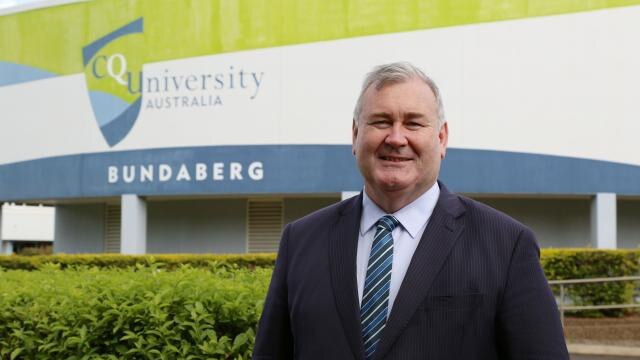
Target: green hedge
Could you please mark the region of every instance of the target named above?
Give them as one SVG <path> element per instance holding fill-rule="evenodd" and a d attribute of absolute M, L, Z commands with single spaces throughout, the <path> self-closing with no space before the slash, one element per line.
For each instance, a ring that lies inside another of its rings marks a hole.
<path fill-rule="evenodd" d="M 182 254 L 160 255 L 139 255 L 141 256 L 115 254 L 57 255 L 21 256 L 16 255 L 6 256 L 0 256 L 0 268 L 9 269 L 36 270 L 47 264 L 59 264 L 62 269 L 72 266 L 86 266 L 102 268 L 122 268 L 133 267 L 137 265 L 155 264 L 160 263 L 164 269 L 174 269 L 187 264 L 193 267 L 208 267 L 212 264 L 235 266 L 243 268 L 272 267 L 275 261 L 275 254 Z"/>
<path fill-rule="evenodd" d="M 559 249 L 542 251 L 541 262 L 548 279 L 553 280 L 577 279 L 631 276 L 637 276 L 640 272 L 640 251 L 634 250 L 602 250 L 580 249 Z M 572 305 L 598 305 L 634 303 L 634 292 L 637 291 L 639 282 L 608 282 L 606 283 L 584 284 L 570 285 L 566 287 L 566 297 Z M 585 310 L 576 312 L 572 315 L 593 317 L 608 316 L 620 316 L 635 310 Z M 559 294 L 559 286 L 553 286 L 554 293 Z"/>
<path fill-rule="evenodd" d="M 0 258 L 0 297 L 0 359 L 248 359 L 254 343 L 255 330 L 270 277 L 274 254 L 258 255 L 169 255 L 147 256 L 97 255 L 68 255 L 33 257 L 9 256 Z M 566 279 L 638 275 L 640 251 L 610 251 L 570 249 L 566 250 L 543 250 L 542 265 L 549 279 Z M 609 284 L 605 285 L 581 285 L 570 289 L 568 295 L 575 304 L 598 304 L 630 302 L 633 284 Z M 581 315 L 622 315 L 621 311 L 585 313 Z"/>
<path fill-rule="evenodd" d="M 226 267 L 193 268 L 184 265 L 168 272 L 157 266 L 140 266 L 135 269 L 103 269 L 73 266 L 61 271 L 59 265 L 40 266 L 40 271 L 0 270 L 0 359 L 249 359 L 254 342 L 254 333 L 272 270 L 265 268 L 231 270 Z"/>
<path fill-rule="evenodd" d="M 275 260 L 275 254 L 197 255 L 158 255 L 132 256 L 113 254 L 96 254 L 91 255 L 18 256 L 0 256 L 0 268 L 13 269 L 34 270 L 48 268 L 49 264 L 55 264 L 62 269 L 84 266 L 100 268 L 126 269 L 146 267 L 154 267 L 172 271 L 186 265 L 195 268 L 209 269 L 214 268 L 271 268 Z M 621 276 L 639 275 L 640 250 L 613 250 L 609 251 L 588 249 L 542 249 L 541 262 L 548 279 L 553 280 Z M 567 288 L 567 297 L 571 303 L 578 305 L 629 303 L 633 301 L 634 283 L 607 283 L 588 285 L 573 285 Z M 626 313 L 621 310 L 609 310 L 607 311 L 583 311 L 576 314 L 586 316 L 619 316 Z M 559 287 L 554 287 L 554 292 L 559 293 Z"/>
<path fill-rule="evenodd" d="M 62 269 L 76 265 L 104 268 L 125 268 L 140 265 L 159 264 L 166 269 L 174 269 L 183 265 L 208 268 L 213 264 L 235 266 L 242 268 L 272 267 L 275 261 L 275 253 L 265 254 L 182 254 L 160 255 L 142 255 L 138 256 L 114 254 L 58 255 L 22 256 L 0 256 L 0 268 L 9 269 L 36 270 L 47 264 L 59 264 Z M 584 249 L 541 249 L 541 260 L 544 271 L 550 280 L 570 279 L 592 277 L 627 276 L 639 273 L 640 250 L 606 250 Z"/>

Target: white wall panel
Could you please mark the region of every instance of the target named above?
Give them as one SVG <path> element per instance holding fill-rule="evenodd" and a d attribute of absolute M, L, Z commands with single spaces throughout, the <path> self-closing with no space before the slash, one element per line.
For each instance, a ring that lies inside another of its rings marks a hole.
<path fill-rule="evenodd" d="M 141 113 L 133 129 L 121 143 L 110 149 L 103 139 L 91 111 L 83 74 L 0 87 L 0 106 L 4 121 L 0 122 L 0 140 L 8 150 L 0 154 L 0 164 L 50 156 L 134 149 L 245 144 L 349 144 L 353 106 L 364 74 L 375 64 L 406 59 L 424 68 L 441 86 L 450 127 L 450 147 L 512 151 L 594 159 L 640 165 L 636 136 L 640 131 L 637 85 L 640 81 L 640 51 L 635 44 L 640 28 L 640 7 L 624 7 L 616 9 L 357 38 L 185 59 L 144 65 L 145 76 L 184 76 L 227 71 L 231 67 L 264 74 L 258 94 L 252 99 L 252 88 L 215 91 L 169 91 L 161 95 L 169 97 L 220 95 L 223 105 L 208 107 L 182 107 L 159 110 L 147 108 L 146 101 L 158 94 L 144 93 Z"/>

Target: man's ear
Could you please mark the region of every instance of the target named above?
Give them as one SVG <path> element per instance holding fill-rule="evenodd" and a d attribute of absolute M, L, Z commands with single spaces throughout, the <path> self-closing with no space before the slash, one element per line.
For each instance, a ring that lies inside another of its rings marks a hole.
<path fill-rule="evenodd" d="M 441 159 L 444 159 L 446 154 L 446 150 L 448 142 L 448 124 L 446 121 L 441 127 L 438 135 L 439 141 L 440 151 L 440 155 Z"/>
<path fill-rule="evenodd" d="M 355 146 L 357 138 L 358 133 L 358 129 L 355 117 L 352 121 L 352 153 L 355 157 L 356 151 Z"/>

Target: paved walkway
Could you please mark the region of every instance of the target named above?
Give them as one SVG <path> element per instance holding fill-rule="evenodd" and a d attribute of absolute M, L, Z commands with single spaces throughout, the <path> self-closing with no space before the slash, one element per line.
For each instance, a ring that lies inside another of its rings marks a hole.
<path fill-rule="evenodd" d="M 607 360 L 640 359 L 640 347 L 611 346 L 607 345 L 594 345 L 572 344 L 568 344 L 568 349 L 571 355 L 571 360 Z"/>
<path fill-rule="evenodd" d="M 638 359 L 638 357 L 631 357 L 609 356 L 601 356 L 581 355 L 571 355 L 571 360 L 627 360 Z"/>

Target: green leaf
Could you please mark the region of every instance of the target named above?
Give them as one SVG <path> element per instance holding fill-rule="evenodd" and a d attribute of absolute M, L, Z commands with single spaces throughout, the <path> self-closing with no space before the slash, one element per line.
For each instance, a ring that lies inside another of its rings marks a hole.
<path fill-rule="evenodd" d="M 17 348 L 11 352 L 10 359 L 13 360 L 17 358 L 24 349 L 22 348 Z"/>

